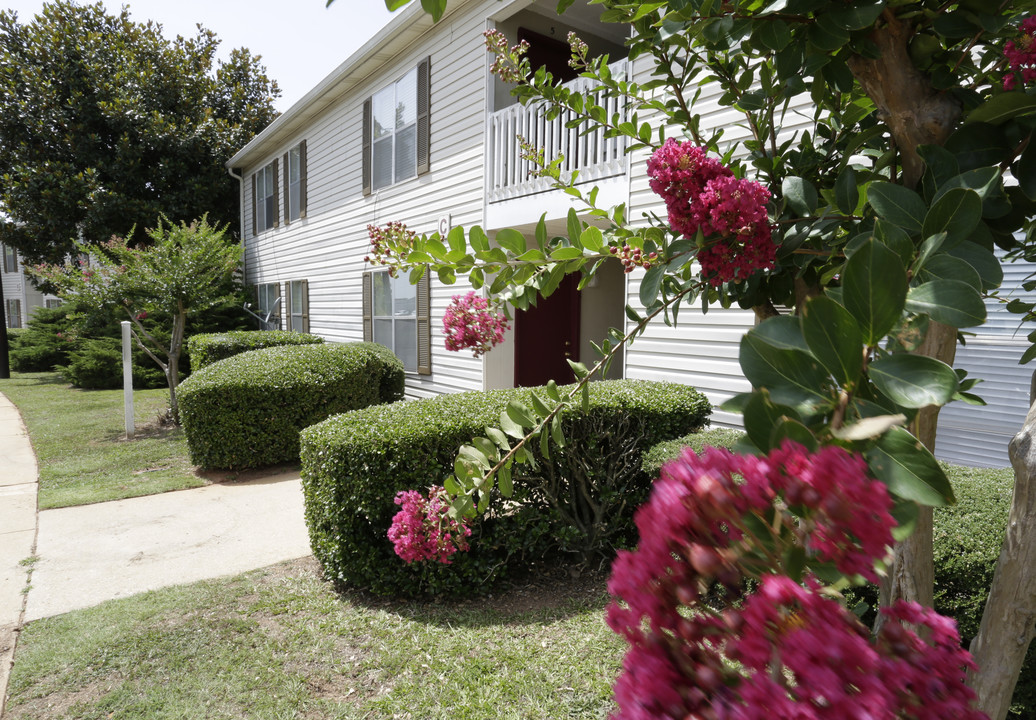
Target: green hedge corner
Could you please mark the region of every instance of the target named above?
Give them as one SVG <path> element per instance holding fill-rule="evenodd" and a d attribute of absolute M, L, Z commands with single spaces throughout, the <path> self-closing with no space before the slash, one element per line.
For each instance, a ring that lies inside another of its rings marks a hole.
<path fill-rule="evenodd" d="M 334 344 L 330 343 L 273 347 L 241 353 L 202 368 L 182 383 L 179 392 L 180 417 L 192 462 L 205 468 L 240 469 L 272 465 L 299 459 L 299 431 L 333 415 L 403 398 L 405 376 L 402 363 L 385 347 L 371 343 Z"/>
<path fill-rule="evenodd" d="M 245 352 L 273 347 L 318 344 L 325 343 L 322 337 L 311 334 L 287 331 L 273 330 L 275 331 L 233 331 L 218 333 L 209 333 L 193 335 L 187 340 L 187 353 L 190 358 L 192 367 L 195 371 L 214 363 Z"/>

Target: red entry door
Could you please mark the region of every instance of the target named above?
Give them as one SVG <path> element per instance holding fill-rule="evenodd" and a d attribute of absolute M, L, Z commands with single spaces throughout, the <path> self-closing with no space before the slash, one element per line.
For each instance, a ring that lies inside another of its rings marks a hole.
<path fill-rule="evenodd" d="M 552 379 L 560 384 L 574 382 L 574 375 L 566 362 L 567 358 L 579 360 L 580 312 L 580 296 L 577 290 L 580 274 L 573 274 L 565 277 L 556 291 L 548 298 L 540 298 L 537 305 L 526 311 L 517 311 L 515 318 L 515 387 L 530 387 L 544 385 Z"/>

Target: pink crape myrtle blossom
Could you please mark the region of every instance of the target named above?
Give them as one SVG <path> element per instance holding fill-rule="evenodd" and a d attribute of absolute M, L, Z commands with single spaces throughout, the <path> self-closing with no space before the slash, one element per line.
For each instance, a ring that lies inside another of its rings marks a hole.
<path fill-rule="evenodd" d="M 607 621 L 630 644 L 616 685 L 617 720 L 707 718 L 713 720 L 859 720 L 959 718 L 974 720 L 985 717 L 970 707 L 975 695 L 963 682 L 971 657 L 962 649 L 953 621 L 903 602 L 886 611 L 890 618 L 877 639 L 811 574 L 797 582 L 783 563 L 793 550 L 834 565 L 841 573 L 876 579 L 875 562 L 885 557 L 892 540 L 891 500 L 883 484 L 869 477 L 861 457 L 833 446 L 812 453 L 796 443 L 787 442 L 765 456 L 748 456 L 710 447 L 700 456 L 689 450 L 664 467 L 650 499 L 635 515 L 641 541 L 635 552 L 620 552 L 612 568 L 609 591 L 618 600 L 608 608 Z M 717 592 L 744 599 L 738 604 L 718 605 Z M 744 578 L 757 581 L 751 593 L 743 594 Z M 925 641 L 907 625 L 924 628 Z"/>
<path fill-rule="evenodd" d="M 700 230 L 708 242 L 697 255 L 703 277 L 716 287 L 724 282 L 742 281 L 758 270 L 772 268 L 777 257 L 766 210 L 771 194 L 764 186 L 756 182 L 734 177 L 732 171 L 717 160 L 709 157 L 703 148 L 669 138 L 651 157 L 647 164 L 650 186 L 665 202 L 670 224 L 675 231 L 688 238 L 695 238 Z"/>
<path fill-rule="evenodd" d="M 367 230 L 371 243 L 370 254 L 364 257 L 364 262 L 381 265 L 389 265 L 388 272 L 391 277 L 397 277 L 397 268 L 390 263 L 397 262 L 405 262 L 408 255 L 412 249 L 417 236 L 416 232 L 409 230 L 405 223 L 392 221 L 384 226 L 368 225 Z"/>
<path fill-rule="evenodd" d="M 1003 79 L 1004 90 L 1012 90 L 1016 88 L 1020 81 L 1022 85 L 1032 83 L 1036 78 L 1036 16 L 1025 19 L 1021 26 L 1022 35 L 1017 41 L 1013 40 L 1006 42 L 1004 53 L 1010 67 L 1010 72 L 1006 74 Z"/>
<path fill-rule="evenodd" d="M 487 299 L 472 291 L 462 296 L 453 296 L 451 304 L 447 307 L 443 318 L 446 349 L 450 351 L 472 350 L 474 357 L 479 357 L 503 341 L 505 331 L 509 328 L 509 323 L 504 315 L 495 312 Z"/>
<path fill-rule="evenodd" d="M 402 508 L 393 518 L 388 534 L 397 555 L 407 563 L 435 560 L 443 564 L 450 564 L 452 555 L 458 551 L 465 551 L 469 549 L 467 538 L 472 534 L 464 519 L 455 519 L 449 516 L 450 501 L 443 487 L 433 486 L 430 490 L 427 498 L 416 491 L 405 491 L 397 494 L 394 502 Z"/>

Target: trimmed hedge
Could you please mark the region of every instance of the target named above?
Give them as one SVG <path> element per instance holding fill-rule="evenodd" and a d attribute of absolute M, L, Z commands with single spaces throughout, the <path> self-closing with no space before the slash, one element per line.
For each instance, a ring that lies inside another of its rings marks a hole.
<path fill-rule="evenodd" d="M 957 499 L 956 505 L 935 509 L 934 518 L 935 610 L 957 620 L 963 643 L 967 647 L 978 630 L 1007 525 L 1015 478 L 1011 469 L 989 469 L 944 465 Z M 732 449 L 741 434 L 734 431 L 711 430 L 696 435 L 657 445 L 645 454 L 645 470 L 656 476 L 662 464 L 679 456 L 683 447 L 690 445 L 699 453 L 703 444 Z M 1009 718 L 1036 718 L 1036 643 L 1030 647 L 1017 684 Z M 851 604 L 861 599 L 873 608 L 862 618 L 868 625 L 873 623 L 877 594 L 876 586 L 867 586 L 845 592 Z"/>
<path fill-rule="evenodd" d="M 203 467 L 237 469 L 262 466 L 297 460 L 299 455 L 299 431 L 330 416 L 371 405 L 402 399 L 405 379 L 402 362 L 385 347 L 372 343 L 316 344 L 275 347 L 241 353 L 197 371 L 179 386 L 180 419 L 187 439 L 192 462 Z"/>
<path fill-rule="evenodd" d="M 589 414 L 572 409 L 561 415 L 566 442 L 564 450 L 552 449 L 550 461 L 539 456 L 540 474 L 515 478 L 515 492 L 511 501 L 493 503 L 499 511 L 473 520 L 471 551 L 454 555 L 452 564 L 420 563 L 409 566 L 396 556 L 386 533 L 398 508 L 393 502 L 397 492 L 440 485 L 452 469 L 458 448 L 497 423 L 501 412 L 512 399 L 528 404 L 529 389 L 461 393 L 374 407 L 336 416 L 303 431 L 301 451 L 306 517 L 313 551 L 330 579 L 383 594 L 469 594 L 487 590 L 492 581 L 505 575 L 509 565 L 542 557 L 546 552 L 578 548 L 584 539 L 545 501 L 552 482 L 561 481 L 553 496 L 564 499 L 568 482 L 586 481 L 595 501 L 609 508 L 603 523 L 619 532 L 596 534 L 595 543 L 621 542 L 622 531 L 632 530 L 632 516 L 640 498 L 646 497 L 651 480 L 640 468 L 641 453 L 654 442 L 683 434 L 706 424 L 711 408 L 707 399 L 693 388 L 677 384 L 630 381 L 606 381 L 591 384 Z M 576 464 L 595 466 L 600 472 L 573 471 Z"/>
<path fill-rule="evenodd" d="M 192 335 L 187 342 L 187 352 L 195 371 L 214 363 L 244 352 L 272 347 L 317 344 L 323 343 L 324 339 L 318 336 L 304 333 L 277 330 L 273 331 L 235 331 Z"/>

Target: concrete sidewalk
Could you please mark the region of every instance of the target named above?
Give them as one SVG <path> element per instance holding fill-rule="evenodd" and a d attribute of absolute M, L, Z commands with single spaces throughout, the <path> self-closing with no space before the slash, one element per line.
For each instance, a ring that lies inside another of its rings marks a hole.
<path fill-rule="evenodd" d="M 304 516 L 301 483 L 297 473 L 239 483 L 223 484 L 117 501 L 40 512 L 37 554 L 25 617 L 26 622 L 167 586 L 231 575 L 311 554 Z"/>
<path fill-rule="evenodd" d="M 3 711 L 9 675 L 13 662 L 18 633 L 22 627 L 26 584 L 29 567 L 22 562 L 34 555 L 37 527 L 37 469 L 36 458 L 18 410 L 6 397 L 0 394 L 0 715 Z"/>

